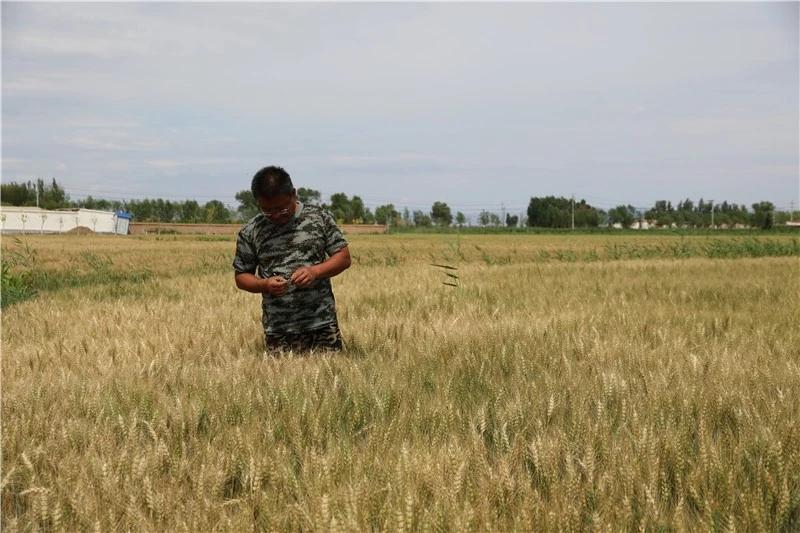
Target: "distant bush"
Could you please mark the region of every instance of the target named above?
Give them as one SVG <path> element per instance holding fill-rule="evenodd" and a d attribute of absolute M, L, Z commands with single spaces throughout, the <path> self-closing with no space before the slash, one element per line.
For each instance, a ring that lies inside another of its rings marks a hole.
<path fill-rule="evenodd" d="M 0 279 L 0 307 L 4 308 L 10 305 L 33 297 L 37 293 L 23 276 L 13 274 L 8 263 L 2 262 L 2 271 Z"/>
<path fill-rule="evenodd" d="M 10 305 L 29 299 L 36 295 L 36 290 L 33 286 L 30 265 L 35 264 L 36 252 L 16 237 L 14 248 L 4 253 L 0 277 L 0 307 L 4 308 Z"/>

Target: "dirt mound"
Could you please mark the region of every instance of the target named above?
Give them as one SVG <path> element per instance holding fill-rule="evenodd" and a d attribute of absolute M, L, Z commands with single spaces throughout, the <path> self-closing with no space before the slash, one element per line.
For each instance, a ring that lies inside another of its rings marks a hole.
<path fill-rule="evenodd" d="M 91 229 L 85 226 L 78 226 L 74 228 L 73 228 L 66 232 L 66 233 L 71 234 L 80 234 L 78 235 L 92 234 L 94 233 Z"/>

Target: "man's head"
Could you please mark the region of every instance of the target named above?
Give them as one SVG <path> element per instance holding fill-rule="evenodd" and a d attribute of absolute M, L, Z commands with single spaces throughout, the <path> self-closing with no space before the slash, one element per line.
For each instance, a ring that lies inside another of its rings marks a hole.
<path fill-rule="evenodd" d="M 251 185 L 251 190 L 263 214 L 269 218 L 273 223 L 283 224 L 289 221 L 296 211 L 296 197 L 295 190 L 289 175 L 283 168 L 275 166 L 269 166 L 258 171 L 253 178 Z"/>

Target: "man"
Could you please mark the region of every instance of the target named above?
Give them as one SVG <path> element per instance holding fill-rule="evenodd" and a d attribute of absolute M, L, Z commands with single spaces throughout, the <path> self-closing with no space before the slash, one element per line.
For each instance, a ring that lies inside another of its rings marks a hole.
<path fill-rule="evenodd" d="M 258 171 L 252 179 L 251 189 L 261 212 L 245 224 L 238 234 L 236 252 L 233 264 L 236 286 L 245 291 L 262 294 L 262 318 L 267 349 L 302 351 L 317 349 L 341 350 L 342 344 L 330 279 L 350 267 L 351 260 L 347 243 L 331 215 L 318 206 L 305 205 L 298 201 L 290 176 L 283 168 L 271 166 Z"/>

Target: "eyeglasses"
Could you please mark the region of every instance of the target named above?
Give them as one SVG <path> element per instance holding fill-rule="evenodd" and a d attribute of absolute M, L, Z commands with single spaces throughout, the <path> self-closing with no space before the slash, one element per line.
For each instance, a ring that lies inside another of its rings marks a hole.
<path fill-rule="evenodd" d="M 262 208 L 262 213 L 269 218 L 281 217 L 286 215 L 290 213 L 290 208 L 284 208 L 280 210 L 263 210 Z"/>
<path fill-rule="evenodd" d="M 288 204 L 288 206 L 283 208 L 267 209 L 261 209 L 261 211 L 266 217 L 271 218 L 279 218 L 289 214 L 294 203 L 293 199 L 292 202 Z"/>

